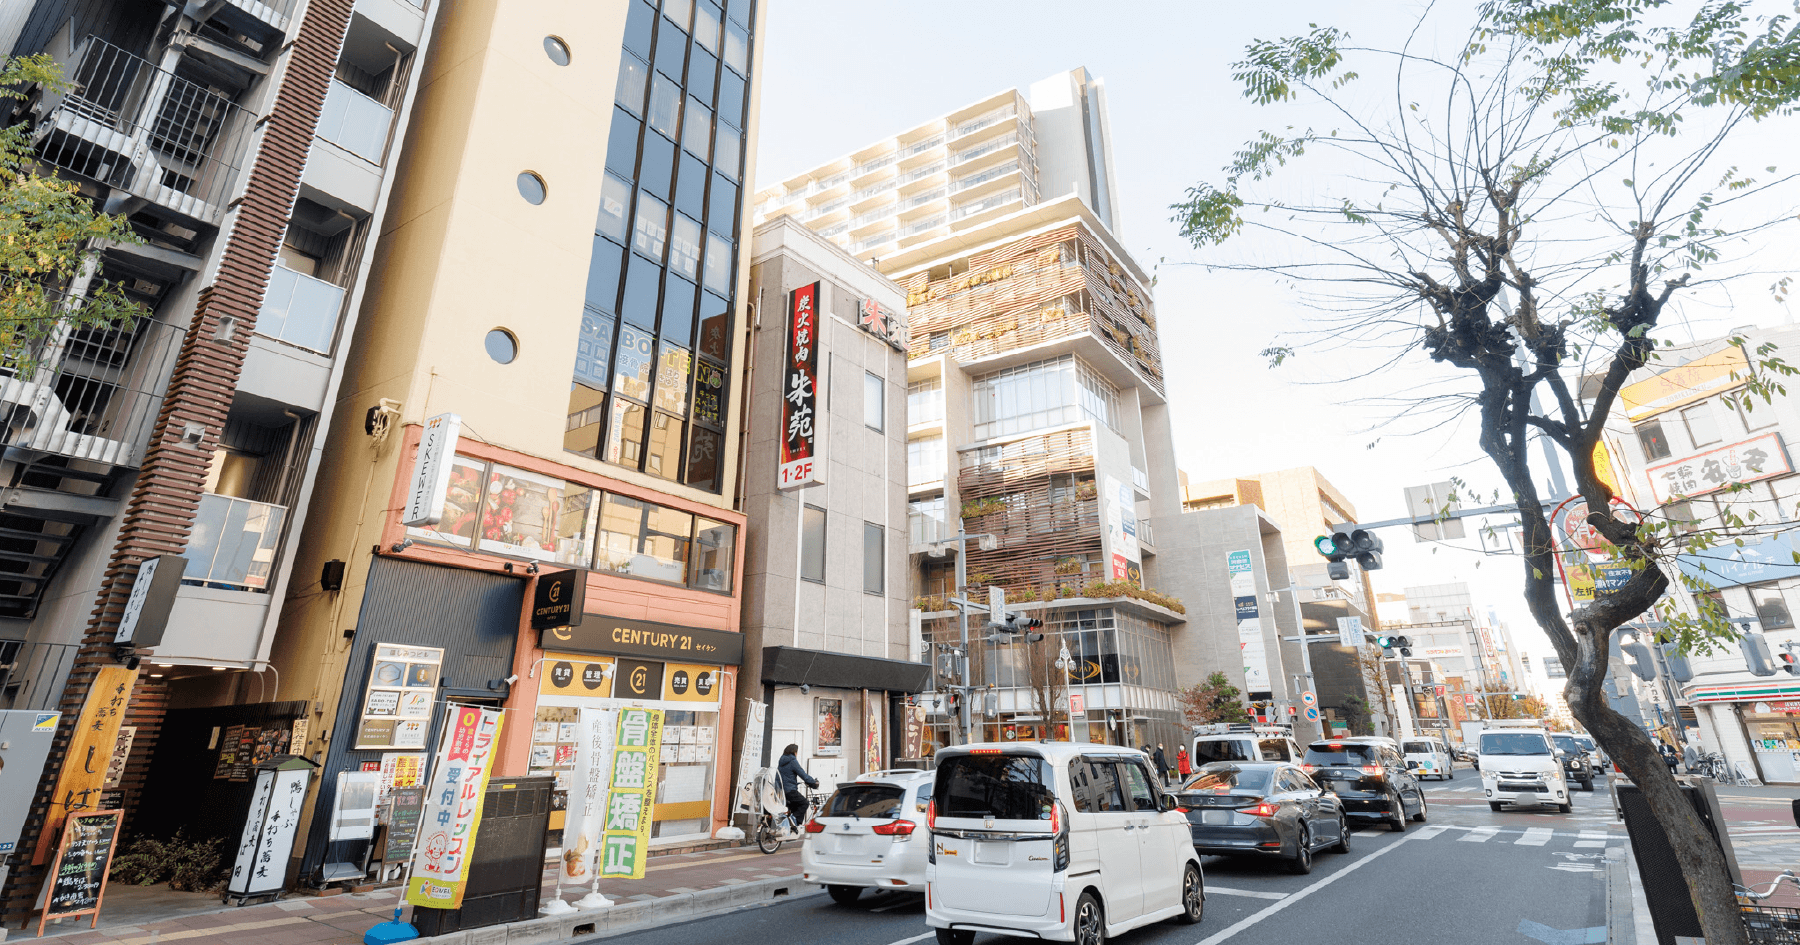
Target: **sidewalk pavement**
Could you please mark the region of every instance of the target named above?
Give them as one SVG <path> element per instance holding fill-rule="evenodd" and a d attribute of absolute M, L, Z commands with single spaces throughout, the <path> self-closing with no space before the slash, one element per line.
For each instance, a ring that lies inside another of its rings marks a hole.
<path fill-rule="evenodd" d="M 237 945 L 253 939 L 259 945 L 359 945 L 366 930 L 391 918 L 402 897 L 398 887 L 320 897 L 293 895 L 275 902 L 238 908 L 221 907 L 213 896 L 199 902 L 194 894 L 158 895 L 155 889 L 109 887 L 99 929 L 89 930 L 90 916 L 50 924 L 43 938 L 58 945 L 148 945 L 180 941 L 184 945 Z M 643 880 L 603 880 L 600 891 L 615 902 L 615 907 L 437 937 L 424 941 L 477 945 L 546 943 L 603 931 L 614 932 L 738 908 L 780 897 L 805 895 L 818 889 L 799 882 L 799 843 L 789 843 L 774 855 L 765 855 L 751 845 L 652 857 Z M 37 938 L 36 919 L 26 930 L 6 930 L 6 941 Z M 563 887 L 560 898 L 571 903 L 588 893 L 588 887 Z M 545 899 L 556 893 L 554 868 L 546 868 L 543 890 Z M 111 922 L 107 916 L 118 899 L 124 899 Z M 410 907 L 403 908 L 403 919 L 410 918 Z"/>

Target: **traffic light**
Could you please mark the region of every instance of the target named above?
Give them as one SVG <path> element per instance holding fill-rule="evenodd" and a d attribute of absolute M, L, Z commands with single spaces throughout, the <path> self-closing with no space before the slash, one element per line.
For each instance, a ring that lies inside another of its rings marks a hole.
<path fill-rule="evenodd" d="M 1015 638 L 1022 638 L 1025 642 L 1035 643 L 1044 639 L 1044 634 L 1040 631 L 1043 625 L 1041 620 L 1016 613 L 1006 613 L 996 617 L 991 617 L 989 627 L 992 632 L 989 639 L 994 642 L 1003 644 L 1013 642 Z"/>
<path fill-rule="evenodd" d="M 1410 638 L 1405 636 L 1385 635 L 1378 635 L 1376 639 L 1377 645 L 1388 651 L 1399 649 L 1401 657 L 1408 657 L 1412 655 Z"/>
<path fill-rule="evenodd" d="M 1627 660 L 1633 673 L 1643 680 L 1652 680 L 1657 676 L 1652 654 L 1648 646 L 1641 643 L 1622 643 L 1620 645 L 1621 653 Z"/>
<path fill-rule="evenodd" d="M 1687 655 L 1680 651 L 1675 643 L 1663 643 L 1661 647 L 1669 674 L 1674 679 L 1679 682 L 1691 681 L 1695 677 Z"/>
<path fill-rule="evenodd" d="M 1328 562 L 1328 576 L 1334 580 L 1347 580 L 1350 576 L 1347 560 L 1354 558 L 1365 571 L 1383 568 L 1381 556 L 1384 549 L 1381 539 L 1370 530 L 1359 528 L 1353 523 L 1334 525 L 1332 534 L 1317 536 L 1314 541 L 1314 547 Z"/>
<path fill-rule="evenodd" d="M 1509 698 L 1513 701 L 1521 701 L 1527 697 L 1521 693 L 1512 693 Z"/>
<path fill-rule="evenodd" d="M 1793 653 L 1784 651 L 1778 655 L 1779 665 L 1780 669 L 1791 675 L 1800 675 L 1800 665 L 1796 665 L 1796 658 Z"/>
<path fill-rule="evenodd" d="M 1370 530 L 1358 528 L 1351 532 L 1352 547 L 1357 561 L 1366 572 L 1383 568 L 1381 557 L 1384 547 L 1381 539 Z"/>
<path fill-rule="evenodd" d="M 1778 670 L 1766 638 L 1760 633 L 1748 632 L 1739 640 L 1741 650 L 1746 660 L 1747 669 L 1754 675 L 1761 677 L 1774 675 Z"/>

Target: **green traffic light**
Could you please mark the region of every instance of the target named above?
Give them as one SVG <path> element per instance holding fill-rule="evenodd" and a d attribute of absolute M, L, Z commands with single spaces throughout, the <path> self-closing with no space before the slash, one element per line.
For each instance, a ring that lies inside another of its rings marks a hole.
<path fill-rule="evenodd" d="M 1384 649 L 1392 648 L 1395 644 L 1396 637 L 1391 636 L 1379 636 L 1377 639 L 1377 644 Z"/>
<path fill-rule="evenodd" d="M 1332 536 L 1326 535 L 1322 535 L 1315 538 L 1314 545 L 1319 554 L 1329 557 L 1335 553 L 1335 543 Z"/>

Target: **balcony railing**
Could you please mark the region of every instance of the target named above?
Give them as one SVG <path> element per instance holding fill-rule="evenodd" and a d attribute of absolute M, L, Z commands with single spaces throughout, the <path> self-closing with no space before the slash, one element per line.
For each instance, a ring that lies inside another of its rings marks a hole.
<path fill-rule="evenodd" d="M 1133 466 L 1131 469 L 1132 483 L 1138 488 L 1146 492 L 1149 492 L 1149 482 L 1147 474 L 1145 470 Z"/>
<path fill-rule="evenodd" d="M 333 79 L 316 130 L 317 135 L 376 165 L 382 164 L 393 119 L 393 110 L 339 80 Z"/>
<path fill-rule="evenodd" d="M 902 185 L 926 177 L 941 173 L 945 170 L 946 166 L 942 161 L 916 169 L 896 178 L 895 184 Z"/>
<path fill-rule="evenodd" d="M 1138 518 L 1135 525 L 1137 536 L 1141 544 L 1154 548 L 1156 547 L 1155 533 L 1150 521 L 1143 518 Z"/>
<path fill-rule="evenodd" d="M 241 498 L 207 493 L 201 496 L 185 555 L 189 562 L 182 583 L 267 593 L 272 578 L 277 548 L 288 511 L 285 507 Z"/>
<path fill-rule="evenodd" d="M 1012 117 L 1017 113 L 1014 105 L 1007 105 L 993 111 L 965 122 L 954 129 L 953 137 L 960 137 L 993 125 L 1001 121 Z"/>
<path fill-rule="evenodd" d="M 908 226 L 901 231 L 899 236 L 906 237 L 944 225 L 947 221 L 945 215 L 939 214 Z"/>
<path fill-rule="evenodd" d="M 69 72 L 76 88 L 56 102 L 34 133 L 39 155 L 45 162 L 125 192 L 199 222 L 217 226 L 235 185 L 248 119 L 234 103 L 211 90 L 160 69 L 152 63 L 96 37 L 88 37 Z"/>
<path fill-rule="evenodd" d="M 21 377 L 0 367 L 0 445 L 127 467 L 139 467 L 159 413 L 167 381 L 181 348 L 182 330 L 143 317 L 130 330 L 84 329 L 54 336 L 40 355 L 39 365 L 30 377 Z"/>
<path fill-rule="evenodd" d="M 974 203 L 954 207 L 951 212 L 951 219 L 961 219 L 1012 202 L 1022 200 L 1022 193 L 1020 189 L 1015 188 L 1008 191 L 990 196 Z"/>
<path fill-rule="evenodd" d="M 958 153 L 952 161 L 952 165 L 958 165 L 978 158 L 1005 147 L 1016 145 L 1019 141 L 1018 133 L 1012 132 Z"/>
<path fill-rule="evenodd" d="M 896 159 L 907 157 L 942 146 L 945 140 L 944 135 L 939 135 L 904 147 L 898 150 L 895 155 Z"/>
<path fill-rule="evenodd" d="M 257 334 L 324 354 L 329 354 L 338 322 L 345 290 L 341 287 L 317 278 L 296 272 L 278 264 L 273 269 L 255 330 Z"/>
<path fill-rule="evenodd" d="M 1014 161 L 978 173 L 954 180 L 951 185 L 952 192 L 959 192 L 1015 172 L 1019 171 L 1020 167 L 1018 162 Z"/>

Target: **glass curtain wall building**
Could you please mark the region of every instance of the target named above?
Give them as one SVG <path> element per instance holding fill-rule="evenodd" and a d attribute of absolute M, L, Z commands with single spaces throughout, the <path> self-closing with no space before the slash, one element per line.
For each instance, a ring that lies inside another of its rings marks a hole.
<path fill-rule="evenodd" d="M 664 0 L 660 9 L 645 0 L 630 1 L 582 316 L 582 327 L 569 404 L 565 449 L 672 481 L 716 492 L 721 488 L 730 351 L 729 313 L 733 305 L 749 80 L 753 0 Z"/>

